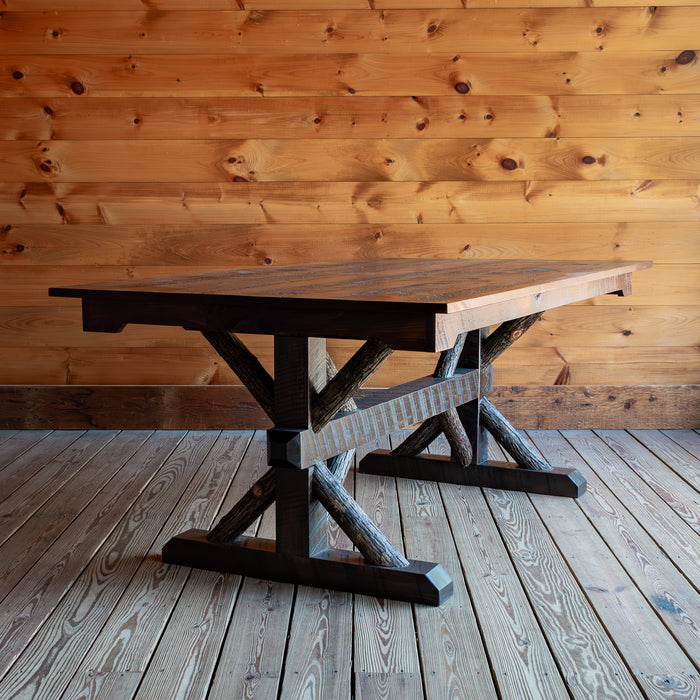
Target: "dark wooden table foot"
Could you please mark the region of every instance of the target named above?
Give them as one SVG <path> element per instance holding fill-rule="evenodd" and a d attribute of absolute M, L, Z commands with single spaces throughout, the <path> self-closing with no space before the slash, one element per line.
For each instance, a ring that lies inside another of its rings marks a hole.
<path fill-rule="evenodd" d="M 586 481 L 580 472 L 574 469 L 554 468 L 549 471 L 538 471 L 519 467 L 513 463 L 491 461 L 481 464 L 464 466 L 452 461 L 450 457 L 437 455 L 400 456 L 384 450 L 379 450 L 366 455 L 359 464 L 359 471 L 363 473 L 443 482 L 448 483 L 486 487 L 576 498 L 586 492 Z"/>
<path fill-rule="evenodd" d="M 410 560 L 408 566 L 398 567 L 375 566 L 367 563 L 362 556 L 355 552 L 326 548 L 308 557 L 276 552 L 275 540 L 241 536 L 232 544 L 217 544 L 206 539 L 207 532 L 202 530 L 190 530 L 173 537 L 164 547 L 162 553 L 163 561 L 168 563 L 285 582 L 308 585 L 424 604 L 438 606 L 451 597 L 453 588 L 452 580 L 440 564 Z"/>

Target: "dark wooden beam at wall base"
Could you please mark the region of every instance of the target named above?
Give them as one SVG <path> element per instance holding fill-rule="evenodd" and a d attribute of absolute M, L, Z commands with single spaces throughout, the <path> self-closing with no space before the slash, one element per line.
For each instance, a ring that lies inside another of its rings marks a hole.
<path fill-rule="evenodd" d="M 206 530 L 189 530 L 170 539 L 162 550 L 163 561 L 167 563 L 279 581 L 365 594 L 434 606 L 438 606 L 451 597 L 453 590 L 452 580 L 440 564 L 410 560 L 408 566 L 398 568 L 369 565 L 358 553 L 325 548 L 311 557 L 300 557 L 276 553 L 274 540 L 242 536 L 232 545 L 213 543 L 206 539 Z"/>
<path fill-rule="evenodd" d="M 1 385 L 0 390 L 0 429 L 194 429 L 268 429 L 273 424 L 243 386 L 205 385 Z M 700 384 L 684 385 L 496 385 L 489 398 L 517 429 L 695 429 L 700 427 Z M 376 390 L 362 389 L 359 396 Z"/>
<path fill-rule="evenodd" d="M 578 470 L 565 468 L 555 468 L 547 472 L 521 468 L 514 464 L 505 462 L 492 462 L 464 467 L 454 462 L 447 456 L 437 455 L 399 456 L 385 450 L 379 450 L 366 455 L 360 462 L 358 470 L 362 473 L 442 482 L 456 484 L 484 487 L 566 497 L 577 498 L 586 492 L 586 481 Z"/>

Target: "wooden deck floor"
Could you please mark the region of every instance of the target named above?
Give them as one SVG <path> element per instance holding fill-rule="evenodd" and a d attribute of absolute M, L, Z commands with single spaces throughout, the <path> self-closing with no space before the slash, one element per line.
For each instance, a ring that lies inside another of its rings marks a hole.
<path fill-rule="evenodd" d="M 579 501 L 358 475 L 350 485 L 362 505 L 409 557 L 441 562 L 454 579 L 455 596 L 439 609 L 163 565 L 158 555 L 169 536 L 194 526 L 209 526 L 264 470 L 264 435 L 247 432 L 3 432 L 0 442 L 0 698 L 272 698 L 431 698 L 515 698 L 698 698 L 700 650 L 700 434 L 692 431 L 546 431 L 529 433 L 529 438 L 553 464 L 578 467 L 588 480 L 588 493 Z M 262 536 L 273 536 L 273 513 L 266 513 L 258 527 Z M 339 546 L 348 546 L 341 533 L 333 532 Z"/>

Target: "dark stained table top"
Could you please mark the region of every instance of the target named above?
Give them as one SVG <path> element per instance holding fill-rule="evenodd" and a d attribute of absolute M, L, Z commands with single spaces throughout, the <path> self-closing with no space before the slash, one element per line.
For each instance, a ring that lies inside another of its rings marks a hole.
<path fill-rule="evenodd" d="M 145 280 L 134 280 L 49 289 L 50 295 L 83 298 L 85 330 L 117 331 L 127 323 L 182 324 L 185 328 L 352 338 L 382 337 L 396 348 L 441 349 L 457 333 L 604 293 L 629 290 L 631 272 L 651 266 L 649 262 L 412 259 L 371 259 L 272 267 L 257 267 Z"/>

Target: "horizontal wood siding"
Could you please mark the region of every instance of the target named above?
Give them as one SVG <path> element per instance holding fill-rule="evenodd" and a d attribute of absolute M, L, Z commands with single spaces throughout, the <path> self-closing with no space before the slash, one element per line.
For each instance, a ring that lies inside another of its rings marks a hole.
<path fill-rule="evenodd" d="M 551 311 L 495 365 L 494 383 L 502 386 L 543 385 L 670 386 L 700 384 L 700 57 L 700 3 L 696 0 L 669 0 L 650 6 L 624 0 L 446 0 L 186 0 L 120 1 L 64 0 L 59 11 L 47 0 L 4 0 L 0 22 L 0 385 L 226 384 L 239 381 L 197 334 L 169 328 L 130 327 L 120 334 L 83 334 L 77 300 L 48 298 L 47 287 L 241 267 L 371 257 L 653 259 L 654 267 L 633 276 L 633 297 L 604 297 Z M 399 383 L 431 371 L 435 357 L 397 352 L 371 381 L 376 386 Z M 246 339 L 272 372 L 272 349 L 268 338 Z M 358 344 L 336 340 L 328 345 L 338 364 L 348 358 Z"/>

